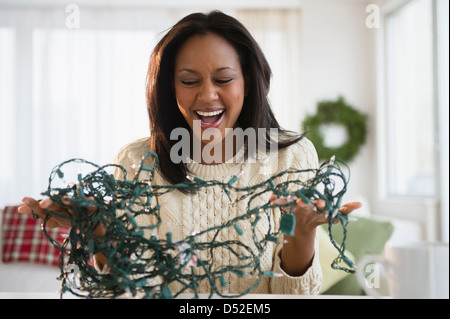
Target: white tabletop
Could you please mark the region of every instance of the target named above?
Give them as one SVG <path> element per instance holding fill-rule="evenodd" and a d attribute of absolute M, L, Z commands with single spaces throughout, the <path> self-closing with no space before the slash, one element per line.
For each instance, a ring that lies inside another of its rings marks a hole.
<path fill-rule="evenodd" d="M 235 299 L 373 299 L 373 298 L 366 296 L 333 295 L 302 295 L 260 294 L 248 294 Z M 60 294 L 55 292 L 56 293 L 43 293 L 23 292 L 25 293 L 17 292 L 0 292 L 0 299 L 60 299 Z M 70 293 L 66 293 L 63 295 L 63 299 L 82 299 Z M 180 296 L 179 295 L 178 299 L 193 299 L 193 294 L 184 294 Z M 199 294 L 199 299 L 208 299 L 209 294 Z M 213 295 L 213 299 L 222 299 L 219 297 L 214 297 Z"/>

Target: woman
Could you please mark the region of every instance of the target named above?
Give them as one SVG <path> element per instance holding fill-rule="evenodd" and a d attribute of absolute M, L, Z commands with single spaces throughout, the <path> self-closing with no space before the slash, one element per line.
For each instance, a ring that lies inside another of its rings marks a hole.
<path fill-rule="evenodd" d="M 206 180 L 228 181 L 233 176 L 241 173 L 236 186 L 254 185 L 267 179 L 266 172 L 277 173 L 290 168 L 305 169 L 318 168 L 318 160 L 314 147 L 306 137 L 282 130 L 274 117 L 267 98 L 270 82 L 271 70 L 259 46 L 242 24 L 235 19 L 218 11 L 207 14 L 195 13 L 180 20 L 161 40 L 155 48 L 150 60 L 147 83 L 147 102 L 151 132 L 150 138 L 144 138 L 127 145 L 118 152 L 115 162 L 126 168 L 129 178 L 133 176 L 135 165 L 139 163 L 145 153 L 151 150 L 158 154 L 160 165 L 153 179 L 156 185 L 174 184 L 188 180 L 186 176 L 196 176 Z M 262 271 L 272 271 L 278 275 L 272 278 L 266 277 L 252 293 L 282 293 L 317 294 L 321 285 L 322 275 L 317 253 L 316 226 L 328 222 L 324 214 L 317 214 L 315 209 L 323 209 L 326 204 L 320 200 L 308 205 L 298 199 L 294 213 L 296 217 L 295 236 L 287 236 L 277 244 L 269 245 L 260 260 Z M 158 231 L 160 237 L 171 231 L 176 241 L 214 226 L 224 224 L 229 220 L 245 212 L 247 203 L 243 201 L 232 206 L 223 191 L 212 187 L 189 192 L 181 190 L 164 194 L 157 198 L 163 222 Z M 24 205 L 18 210 L 22 213 L 34 213 L 43 219 L 46 215 L 45 209 L 59 211 L 60 207 L 50 200 L 45 200 L 39 203 L 30 198 L 24 198 Z M 245 291 L 255 283 L 256 278 L 241 278 L 229 272 L 224 279 L 228 282 L 222 292 L 237 293 Z M 280 211 L 273 211 L 271 218 L 255 225 L 256 231 L 265 234 L 267 230 L 279 227 Z M 215 265 L 234 265 L 239 263 L 237 256 L 226 250 L 214 253 Z M 206 233 L 201 236 L 200 241 L 241 239 L 236 232 L 224 231 L 217 235 Z M 263 204 L 268 202 L 283 203 L 285 199 L 262 195 L 257 204 Z M 358 207 L 360 203 L 350 203 L 340 209 L 346 215 Z M 182 129 L 190 134 L 187 141 L 178 141 L 176 131 Z M 197 292 L 210 292 L 208 282 L 200 282 Z M 152 222 L 143 215 L 138 217 L 138 223 L 145 225 Z M 305 179 L 312 177 L 307 174 L 302 176 L 291 176 L 280 179 Z M 54 217 L 51 226 L 64 225 L 64 221 Z M 208 251 L 202 251 L 198 258 L 208 260 Z M 96 263 L 101 269 L 105 262 L 104 258 L 97 258 Z M 244 223 L 240 227 L 246 232 L 253 226 Z M 123 178 L 122 172 L 118 171 L 114 174 L 117 179 Z M 255 134 L 242 135 L 253 130 Z M 173 290 L 180 289 L 174 285 Z"/>

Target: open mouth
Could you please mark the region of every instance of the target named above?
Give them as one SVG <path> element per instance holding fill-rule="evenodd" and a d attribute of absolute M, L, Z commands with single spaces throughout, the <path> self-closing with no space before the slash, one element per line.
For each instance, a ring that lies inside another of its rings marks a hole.
<path fill-rule="evenodd" d="M 211 128 L 217 128 L 221 123 L 222 122 L 225 111 L 223 108 L 222 110 L 210 111 L 195 111 L 195 113 L 200 121 L 201 121 L 201 125 L 202 129 Z"/>

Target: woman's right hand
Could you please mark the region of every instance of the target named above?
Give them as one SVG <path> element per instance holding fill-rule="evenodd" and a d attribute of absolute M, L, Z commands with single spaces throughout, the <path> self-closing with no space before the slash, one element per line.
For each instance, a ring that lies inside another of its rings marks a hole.
<path fill-rule="evenodd" d="M 25 204 L 18 207 L 18 212 L 21 214 L 33 215 L 44 221 L 48 214 L 47 210 L 62 216 L 73 216 L 72 212 L 62 207 L 50 199 L 45 199 L 41 201 L 38 201 L 30 197 L 24 197 L 21 201 Z M 72 226 L 69 219 L 57 216 L 58 215 L 52 215 L 48 220 L 45 226 L 51 228 L 62 227 L 70 227 Z M 108 260 L 103 253 L 96 253 L 94 256 L 94 261 L 96 268 L 102 270 L 103 272 L 107 272 L 109 268 Z M 92 235 L 97 236 L 104 236 L 106 233 L 106 227 L 101 222 L 93 231 Z M 89 214 L 94 214 L 96 210 L 96 206 L 92 205 L 87 208 Z M 69 200 L 63 200 L 63 204 L 70 206 L 71 204 Z"/>
<path fill-rule="evenodd" d="M 18 207 L 18 212 L 21 214 L 33 215 L 33 217 L 37 217 L 43 221 L 44 221 L 48 214 L 47 211 L 49 211 L 62 216 L 72 216 L 71 212 L 62 207 L 50 199 L 46 199 L 39 201 L 33 198 L 29 197 L 24 197 L 21 201 L 25 204 Z M 65 218 L 53 215 L 47 220 L 46 226 L 50 228 L 61 227 L 68 227 L 72 226 L 69 220 Z M 71 204 L 68 201 L 67 204 Z M 66 202 L 63 203 L 66 204 Z"/>
<path fill-rule="evenodd" d="M 63 216 L 73 217 L 73 213 L 70 209 L 66 209 L 62 207 L 50 199 L 46 199 L 38 201 L 30 197 L 24 197 L 21 201 L 25 204 L 18 207 L 18 212 L 21 214 L 26 214 L 35 216 L 43 221 L 47 218 L 48 212 L 54 213 L 57 215 L 51 215 L 48 219 L 46 226 L 50 228 L 63 227 L 70 227 L 72 226 L 69 219 Z M 105 231 L 104 226 L 100 224 L 96 228 L 93 233 L 95 235 L 104 235 Z M 91 215 L 95 213 L 96 209 L 95 205 L 90 205 L 92 206 L 87 207 L 87 212 Z M 73 204 L 67 199 L 63 200 L 63 204 L 69 207 Z"/>

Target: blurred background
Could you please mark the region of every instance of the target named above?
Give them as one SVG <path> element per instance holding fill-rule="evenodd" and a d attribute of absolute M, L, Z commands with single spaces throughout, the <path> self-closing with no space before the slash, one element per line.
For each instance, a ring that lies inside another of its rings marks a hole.
<path fill-rule="evenodd" d="M 315 114 L 318 102 L 343 96 L 348 104 L 367 116 L 367 139 L 350 163 L 351 181 L 344 201 L 362 201 L 364 206 L 357 214 L 388 220 L 396 225 L 392 240 L 411 239 L 448 242 L 449 234 L 449 171 L 449 93 L 448 0 L 187 0 L 83 0 L 75 1 L 41 0 L 0 0 L 0 207 L 19 204 L 23 196 L 39 196 L 47 187 L 49 174 L 55 165 L 74 157 L 83 158 L 98 164 L 110 163 L 121 146 L 138 138 L 148 136 L 149 130 L 145 99 L 145 79 L 151 50 L 168 28 L 189 13 L 217 9 L 236 17 L 250 30 L 262 47 L 273 69 L 270 98 L 273 109 L 281 125 L 290 130 L 304 131 L 302 123 L 306 116 Z M 340 127 L 331 127 L 325 134 L 325 143 L 340 145 L 351 139 Z"/>

